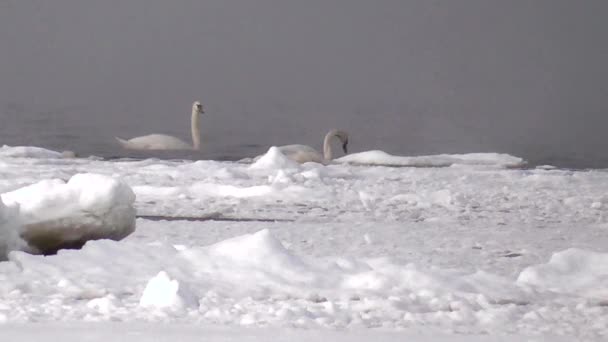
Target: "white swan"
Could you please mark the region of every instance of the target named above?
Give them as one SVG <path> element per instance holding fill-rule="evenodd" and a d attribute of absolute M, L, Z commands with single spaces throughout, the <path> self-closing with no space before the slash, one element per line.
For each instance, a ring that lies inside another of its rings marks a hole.
<path fill-rule="evenodd" d="M 299 163 L 314 162 L 325 164 L 333 159 L 333 153 L 331 145 L 332 140 L 335 138 L 339 139 L 342 144 L 343 153 L 347 153 L 348 138 L 348 134 L 344 131 L 333 129 L 326 134 L 323 145 L 323 155 L 313 148 L 307 145 L 294 144 L 290 145 L 286 145 L 278 147 L 281 152 L 287 157 Z"/>
<path fill-rule="evenodd" d="M 199 115 L 204 113 L 203 107 L 199 101 L 194 101 L 192 108 L 191 124 L 192 140 L 192 145 L 191 145 L 176 137 L 163 134 L 152 134 L 138 137 L 126 140 L 116 137 L 117 141 L 126 149 L 148 150 L 200 150 L 200 138 Z"/>

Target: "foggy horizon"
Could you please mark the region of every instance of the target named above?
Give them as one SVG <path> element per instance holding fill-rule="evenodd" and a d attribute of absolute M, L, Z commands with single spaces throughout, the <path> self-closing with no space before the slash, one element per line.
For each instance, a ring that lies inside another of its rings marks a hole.
<path fill-rule="evenodd" d="M 134 0 L 87 3 L 69 0 L 19 2 L 12 0 L 0 2 L 0 144 L 37 146 L 105 156 L 125 155 L 113 136 L 128 138 L 151 133 L 168 133 L 190 141 L 190 105 L 200 99 L 207 113 L 202 117 L 203 151 L 196 158 L 242 158 L 264 152 L 271 145 L 303 143 L 320 149 L 323 136 L 332 127 L 349 131 L 352 152 L 378 149 L 398 155 L 416 155 L 442 153 L 497 152 L 513 154 L 534 162 L 569 167 L 608 167 L 605 138 L 608 120 L 608 43 L 606 39 L 608 2 L 591 0 L 580 1 L 428 1 L 285 1 L 187 0 L 171 2 Z"/>

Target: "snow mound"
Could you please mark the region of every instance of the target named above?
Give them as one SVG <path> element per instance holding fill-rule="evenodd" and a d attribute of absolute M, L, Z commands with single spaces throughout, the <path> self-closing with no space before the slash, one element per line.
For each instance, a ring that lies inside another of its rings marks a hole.
<path fill-rule="evenodd" d="M 605 299 L 608 298 L 608 253 L 601 253 L 572 248 L 556 253 L 554 253 L 548 263 L 529 267 L 523 270 L 518 277 L 518 282 L 534 285 L 548 289 L 555 292 L 577 295 L 584 297 Z"/>
<path fill-rule="evenodd" d="M 238 264 L 247 268 L 258 268 L 270 271 L 279 271 L 290 270 L 305 271 L 306 266 L 300 259 L 293 255 L 272 235 L 268 229 L 264 229 L 255 233 L 240 236 L 220 242 L 209 247 L 208 253 L 210 258 L 220 258 L 225 260 L 229 259 L 231 263 Z"/>
<path fill-rule="evenodd" d="M 301 287 L 307 288 L 314 286 L 312 280 L 316 278 L 311 266 L 307 264 L 287 250 L 267 229 L 254 233 L 235 237 L 207 247 L 189 249 L 180 252 L 180 258 L 187 261 L 197 271 L 207 274 L 206 280 L 224 284 L 224 288 L 230 288 L 231 296 L 239 292 L 244 296 L 259 292 L 266 292 L 270 289 L 284 293 L 301 293 Z"/>
<path fill-rule="evenodd" d="M 259 157 L 254 163 L 250 165 L 249 169 L 260 169 L 264 170 L 269 169 L 299 169 L 299 164 L 285 156 L 277 146 L 273 146 L 269 148 L 266 154 Z"/>
<path fill-rule="evenodd" d="M 161 271 L 156 276 L 149 280 L 139 302 L 142 307 L 150 307 L 160 309 L 183 309 L 189 307 L 198 307 L 198 299 L 182 284 L 177 280 L 171 279 L 165 271 Z"/>
<path fill-rule="evenodd" d="M 17 146 L 13 147 L 5 145 L 0 148 L 0 158 L 31 158 L 52 159 L 63 158 L 64 154 L 55 151 L 33 146 Z"/>
<path fill-rule="evenodd" d="M 75 174 L 67 183 L 60 179 L 46 180 L 0 195 L 1 199 L 8 205 L 18 206 L 20 219 L 22 225 L 21 236 L 32 247 L 44 254 L 53 253 L 62 248 L 79 248 L 88 240 L 105 238 L 119 240 L 133 232 L 135 228 L 135 210 L 133 204 L 136 198 L 130 187 L 121 181 L 107 176 L 95 174 Z"/>
<path fill-rule="evenodd" d="M 447 154 L 432 155 L 426 156 L 395 156 L 379 150 L 373 150 L 364 152 L 350 154 L 340 158 L 335 159 L 334 162 L 362 165 L 394 166 L 427 167 L 445 167 L 453 165 L 478 165 L 504 167 L 519 167 L 525 164 L 525 161 L 521 158 L 506 154 L 492 153 Z"/>

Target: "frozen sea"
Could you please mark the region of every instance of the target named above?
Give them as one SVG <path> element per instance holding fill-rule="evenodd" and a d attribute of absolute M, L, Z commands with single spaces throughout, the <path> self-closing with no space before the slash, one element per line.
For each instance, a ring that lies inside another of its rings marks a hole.
<path fill-rule="evenodd" d="M 26 341 L 46 339 L 69 341 L 164 341 L 176 340 L 259 341 L 264 340 L 405 341 L 606 341 L 608 334 L 608 171 L 601 169 L 576 170 L 525 166 L 520 158 L 501 154 L 434 155 L 416 158 L 391 156 L 379 150 L 351 155 L 325 166 L 317 163 L 295 164 L 272 148 L 257 162 L 201 160 L 65 158 L 42 149 L 3 147 L 0 151 L 0 193 L 8 204 L 10 193 L 44 180 L 67 181 L 77 174 L 99 174 L 120 180 L 133 189 L 137 214 L 136 231 L 121 242 L 105 240 L 88 242 L 82 250 L 66 250 L 52 256 L 37 256 L 14 250 L 0 266 L 0 339 Z M 50 200 L 48 192 L 31 193 L 31 202 Z M 7 231 L 10 219 L 0 216 L 0 222 Z"/>

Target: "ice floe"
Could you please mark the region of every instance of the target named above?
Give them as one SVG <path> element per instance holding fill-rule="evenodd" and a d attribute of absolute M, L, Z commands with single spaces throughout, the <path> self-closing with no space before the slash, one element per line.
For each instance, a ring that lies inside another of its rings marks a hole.
<path fill-rule="evenodd" d="M 39 158 L 48 159 L 67 158 L 71 158 L 75 157 L 74 152 L 70 151 L 59 152 L 43 148 L 31 146 L 10 146 L 4 145 L 0 147 L 0 158 Z"/>
<path fill-rule="evenodd" d="M 354 153 L 335 159 L 334 162 L 362 165 L 396 166 L 425 167 L 444 167 L 454 165 L 475 165 L 505 167 L 520 167 L 525 165 L 525 161 L 521 158 L 506 154 L 492 153 L 445 154 L 422 156 L 395 156 L 379 150 L 374 150 L 364 152 Z"/>

